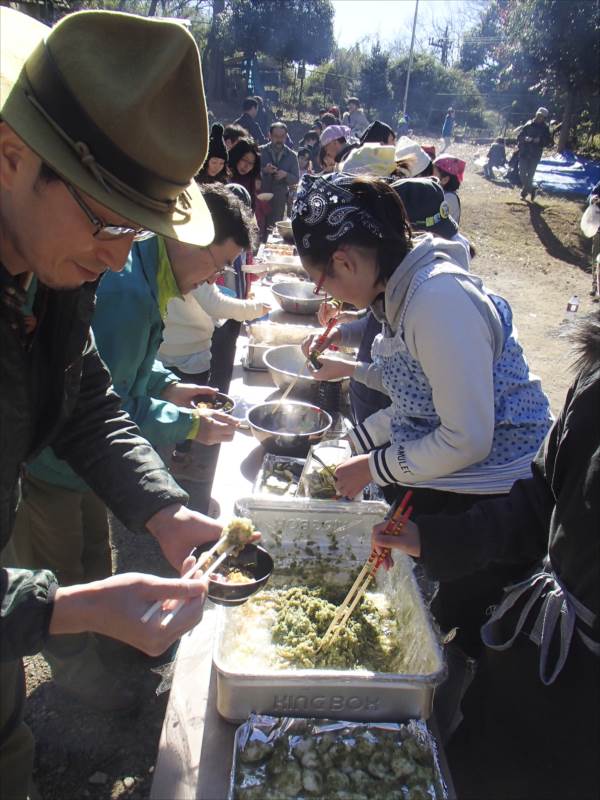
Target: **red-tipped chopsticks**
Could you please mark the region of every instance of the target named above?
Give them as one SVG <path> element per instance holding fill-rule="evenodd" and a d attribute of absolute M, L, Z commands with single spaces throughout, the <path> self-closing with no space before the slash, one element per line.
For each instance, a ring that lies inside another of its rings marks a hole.
<path fill-rule="evenodd" d="M 390 552 L 389 548 L 379 553 L 373 550 L 348 593 L 338 608 L 335 615 L 320 644 L 319 650 L 329 646 L 333 643 L 347 622 L 357 605 L 364 595 L 371 581 Z M 398 535 L 401 531 L 412 513 L 413 507 L 408 505 L 412 495 L 412 491 L 408 490 L 395 510 L 391 513 L 384 531 L 388 535 Z"/>

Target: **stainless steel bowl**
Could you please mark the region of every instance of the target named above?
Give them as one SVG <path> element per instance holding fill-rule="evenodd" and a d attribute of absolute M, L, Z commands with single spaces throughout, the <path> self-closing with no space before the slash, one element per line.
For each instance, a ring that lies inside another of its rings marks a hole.
<path fill-rule="evenodd" d="M 316 393 L 319 382 L 313 376 L 312 371 L 306 364 L 306 359 L 299 345 L 282 345 L 270 348 L 263 354 L 263 361 L 268 370 L 275 385 L 281 390 L 285 390 L 292 381 L 297 378 L 292 394 L 296 393 L 304 395 Z M 343 382 L 348 380 L 340 378 L 333 382 Z"/>
<path fill-rule="evenodd" d="M 298 457 L 306 456 L 311 446 L 322 439 L 332 425 L 332 419 L 329 414 L 316 406 L 304 402 L 288 401 L 281 404 L 277 401 L 270 401 L 257 405 L 250 409 L 247 415 L 247 421 L 254 436 L 269 453 Z"/>
<path fill-rule="evenodd" d="M 294 243 L 294 237 L 292 228 L 292 224 L 290 220 L 282 220 L 278 222 L 277 221 L 276 226 L 279 234 L 286 242 L 290 243 Z"/>
<path fill-rule="evenodd" d="M 283 310 L 291 313 L 298 314 L 309 315 L 316 314 L 321 304 L 326 298 L 326 292 L 321 292 L 317 295 L 314 294 L 315 284 L 311 282 L 304 281 L 300 282 L 281 282 L 273 285 L 272 292 Z"/>

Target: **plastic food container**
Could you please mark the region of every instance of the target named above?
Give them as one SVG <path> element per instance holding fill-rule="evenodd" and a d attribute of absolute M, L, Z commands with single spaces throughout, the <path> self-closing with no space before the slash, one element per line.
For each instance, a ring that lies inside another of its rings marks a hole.
<path fill-rule="evenodd" d="M 236 658 L 231 638 L 235 625 L 235 609 L 219 609 L 213 659 L 217 677 L 217 709 L 227 721 L 240 722 L 251 713 L 371 721 L 398 721 L 414 718 L 427 718 L 431 712 L 435 687 L 445 678 L 445 664 L 439 640 L 413 574 L 412 561 L 407 557 L 395 555 L 395 567 L 387 573 L 382 569 L 377 573 L 376 590 L 384 592 L 391 607 L 404 610 L 409 606 L 412 637 L 418 658 L 427 668 L 417 674 L 379 673 L 366 670 L 304 669 L 254 669 L 244 666 L 244 659 Z M 315 501 L 299 499 L 274 503 L 261 497 L 249 497 L 238 500 L 236 513 L 250 517 L 263 535 L 263 544 L 276 562 L 270 586 L 304 583 L 318 575 L 320 582 L 349 585 L 350 575 L 363 565 L 370 552 L 370 536 L 373 525 L 383 520 L 388 504 L 373 501 L 342 504 L 335 501 Z"/>

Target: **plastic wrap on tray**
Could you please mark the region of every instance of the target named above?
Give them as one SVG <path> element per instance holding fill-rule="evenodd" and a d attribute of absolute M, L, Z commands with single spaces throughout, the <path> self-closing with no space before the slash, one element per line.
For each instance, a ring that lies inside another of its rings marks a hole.
<path fill-rule="evenodd" d="M 412 720 L 406 723 L 370 723 L 253 715 L 236 731 L 230 786 L 228 800 L 337 800 L 341 798 L 368 798 L 372 800 L 444 800 L 449 796 L 440 767 L 436 742 L 424 722 Z"/>
<path fill-rule="evenodd" d="M 305 464 L 303 459 L 283 456 L 267 453 L 264 458 L 253 488 L 253 494 L 266 496 L 276 499 L 289 499 L 297 494 L 299 483 Z"/>

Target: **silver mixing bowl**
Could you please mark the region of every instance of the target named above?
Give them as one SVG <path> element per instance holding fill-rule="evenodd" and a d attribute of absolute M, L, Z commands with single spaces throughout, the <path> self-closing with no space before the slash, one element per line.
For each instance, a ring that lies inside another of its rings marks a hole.
<path fill-rule="evenodd" d="M 282 345 L 269 348 L 263 355 L 263 361 L 269 372 L 273 381 L 278 388 L 284 390 L 299 375 L 294 387 L 291 391 L 291 395 L 299 395 L 306 399 L 311 399 L 316 396 L 319 382 L 313 376 L 312 369 L 306 365 L 306 360 L 299 345 Z M 335 382 L 343 382 L 343 389 L 347 388 L 348 380 L 339 378 Z"/>
<path fill-rule="evenodd" d="M 283 310 L 290 313 L 308 315 L 316 314 L 321 304 L 326 298 L 326 292 L 321 292 L 317 295 L 314 294 L 315 284 L 311 282 L 301 281 L 295 282 L 280 282 L 273 285 L 271 290 Z"/>
<path fill-rule="evenodd" d="M 269 401 L 253 407 L 247 412 L 247 421 L 254 436 L 268 452 L 280 455 L 303 457 L 307 455 L 311 446 L 321 440 L 333 424 L 329 414 L 316 406 L 301 402 L 286 401 L 279 405 L 279 401 Z"/>

